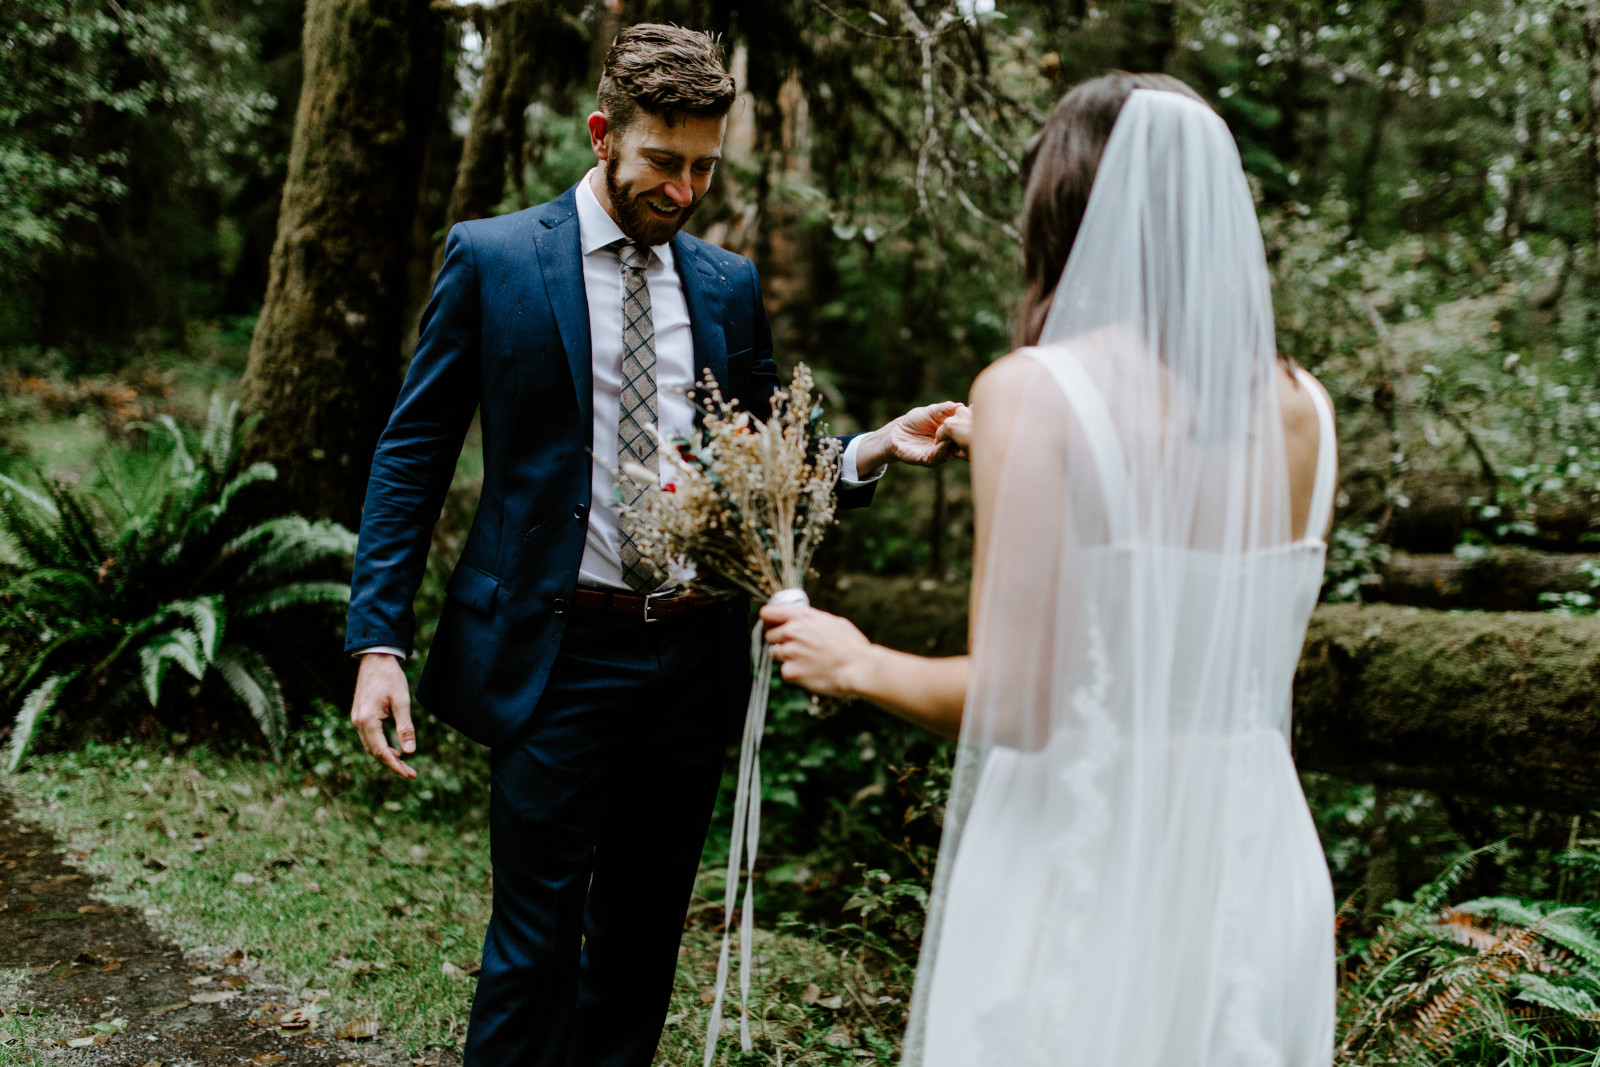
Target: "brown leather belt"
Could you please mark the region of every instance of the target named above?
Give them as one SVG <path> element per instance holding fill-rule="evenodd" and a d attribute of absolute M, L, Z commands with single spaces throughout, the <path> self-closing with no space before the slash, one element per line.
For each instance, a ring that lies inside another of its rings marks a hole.
<path fill-rule="evenodd" d="M 592 588 L 579 587 L 574 590 L 573 607 L 582 610 L 631 615 L 648 622 L 677 617 L 712 603 L 719 599 L 698 591 L 675 590 L 669 593 L 654 593 L 647 596 Z"/>

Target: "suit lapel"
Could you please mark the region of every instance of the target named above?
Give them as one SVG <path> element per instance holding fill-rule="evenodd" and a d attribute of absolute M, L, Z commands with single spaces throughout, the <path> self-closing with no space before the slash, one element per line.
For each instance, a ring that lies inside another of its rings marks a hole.
<path fill-rule="evenodd" d="M 725 398 L 729 396 L 728 364 L 722 314 L 722 295 L 717 272 L 681 233 L 673 239 L 672 246 L 690 317 L 694 357 L 694 378 L 697 383 L 707 369 L 716 380 Z"/>
<path fill-rule="evenodd" d="M 542 220 L 544 228 L 536 235 L 536 244 L 547 294 L 569 364 L 580 415 L 580 425 L 592 425 L 593 414 L 592 343 L 590 334 L 588 304 L 584 285 L 579 226 L 576 213 L 575 186 L 552 202 Z"/>

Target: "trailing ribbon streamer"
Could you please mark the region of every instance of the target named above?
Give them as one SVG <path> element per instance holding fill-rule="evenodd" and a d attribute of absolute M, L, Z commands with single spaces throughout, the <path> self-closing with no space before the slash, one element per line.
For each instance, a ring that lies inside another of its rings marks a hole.
<path fill-rule="evenodd" d="M 741 1050 L 748 1052 L 753 1048 L 749 1028 L 750 964 L 754 930 L 753 915 L 754 868 L 759 838 L 760 808 L 760 781 L 759 750 L 764 729 L 773 663 L 770 647 L 764 639 L 764 626 L 758 619 L 750 635 L 754 672 L 741 745 L 729 860 L 726 874 L 724 928 L 718 963 L 715 991 L 708 1023 L 704 1067 L 712 1065 L 722 1026 L 724 996 L 730 969 L 732 918 L 738 897 L 742 865 L 747 875 L 740 927 Z M 790 588 L 779 591 L 768 600 L 769 605 L 810 606 L 804 590 Z"/>

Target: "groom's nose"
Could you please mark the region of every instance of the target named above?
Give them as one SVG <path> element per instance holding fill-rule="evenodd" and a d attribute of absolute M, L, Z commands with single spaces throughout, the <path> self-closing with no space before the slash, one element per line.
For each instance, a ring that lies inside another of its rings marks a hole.
<path fill-rule="evenodd" d="M 664 191 L 669 198 L 680 207 L 686 207 L 693 201 L 693 192 L 691 184 L 686 180 L 680 180 L 668 181 L 663 187 Z"/>

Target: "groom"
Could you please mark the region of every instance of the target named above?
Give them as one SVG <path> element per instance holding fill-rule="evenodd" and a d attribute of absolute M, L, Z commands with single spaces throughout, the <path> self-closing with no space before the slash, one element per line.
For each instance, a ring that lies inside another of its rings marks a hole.
<path fill-rule="evenodd" d="M 665 586 L 609 509 L 613 470 L 628 460 L 660 470 L 651 423 L 669 436 L 691 432 L 696 414 L 685 393 L 705 369 L 755 416 L 766 417 L 778 382 L 757 273 L 750 262 L 680 232 L 711 184 L 735 90 L 712 36 L 667 25 L 637 25 L 619 34 L 606 60 L 589 129 L 599 166 L 550 204 L 453 227 L 407 378 L 374 455 L 355 564 L 346 646 L 362 658 L 351 713 L 366 750 L 403 778 L 416 777 L 403 756 L 416 750 L 402 661 L 413 644 L 412 606 L 434 525 L 473 411 L 481 411 L 484 476 L 475 522 L 452 578 L 417 697 L 444 720 L 490 748 L 494 901 L 464 1053 L 467 1067 L 650 1067 L 669 1000 L 682 925 L 720 775 L 723 750 L 748 683 L 746 606 Z M 891 460 L 933 465 L 946 456 L 936 430 L 958 404 L 919 408 L 846 444 L 840 500 L 863 505 Z M 387 742 L 383 720 L 393 718 L 399 748 Z"/>

